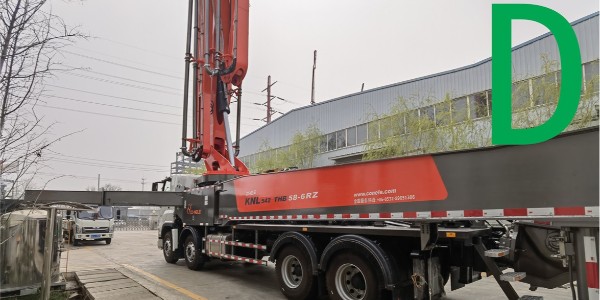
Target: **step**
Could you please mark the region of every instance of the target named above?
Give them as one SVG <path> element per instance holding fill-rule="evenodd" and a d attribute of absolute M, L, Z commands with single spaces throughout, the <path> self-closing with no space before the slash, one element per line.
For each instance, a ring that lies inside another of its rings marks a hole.
<path fill-rule="evenodd" d="M 524 272 L 509 272 L 500 275 L 500 280 L 510 282 L 514 282 L 519 281 L 526 277 L 526 273 Z"/>
<path fill-rule="evenodd" d="M 485 256 L 488 257 L 496 258 L 506 256 L 509 254 L 509 249 L 503 248 L 499 249 L 494 249 L 486 250 L 485 252 Z"/>

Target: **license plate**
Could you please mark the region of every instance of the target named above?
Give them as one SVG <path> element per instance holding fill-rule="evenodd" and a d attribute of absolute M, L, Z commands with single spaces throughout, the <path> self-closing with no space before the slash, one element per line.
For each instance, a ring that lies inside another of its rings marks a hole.
<path fill-rule="evenodd" d="M 99 238 L 102 236 L 99 234 L 93 234 L 89 236 L 92 238 Z"/>

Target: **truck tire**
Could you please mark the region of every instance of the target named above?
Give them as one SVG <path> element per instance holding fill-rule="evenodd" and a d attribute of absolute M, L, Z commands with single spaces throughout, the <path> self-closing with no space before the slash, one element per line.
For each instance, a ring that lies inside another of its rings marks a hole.
<path fill-rule="evenodd" d="M 295 246 L 287 246 L 280 251 L 276 259 L 276 272 L 278 281 L 283 295 L 290 299 L 296 300 L 309 299 L 316 299 L 317 287 L 316 277 L 313 274 L 312 266 L 308 255 L 301 249 Z"/>
<path fill-rule="evenodd" d="M 112 240 L 112 238 L 107 238 L 105 239 L 106 245 L 110 245 Z"/>
<path fill-rule="evenodd" d="M 178 255 L 177 254 L 173 249 L 173 244 L 172 233 L 167 231 L 163 237 L 163 252 L 164 258 L 167 263 L 176 263 L 179 259 Z"/>
<path fill-rule="evenodd" d="M 196 243 L 195 239 L 191 234 L 185 239 L 184 252 L 184 256 L 186 263 L 187 267 L 192 270 L 200 270 L 204 266 L 205 260 L 201 250 Z"/>
<path fill-rule="evenodd" d="M 382 295 L 382 291 L 381 280 L 378 279 L 376 265 L 370 262 L 361 256 L 350 252 L 345 251 L 336 255 L 329 264 L 326 273 L 326 283 L 330 299 L 343 300 L 370 300 L 381 299 Z"/>

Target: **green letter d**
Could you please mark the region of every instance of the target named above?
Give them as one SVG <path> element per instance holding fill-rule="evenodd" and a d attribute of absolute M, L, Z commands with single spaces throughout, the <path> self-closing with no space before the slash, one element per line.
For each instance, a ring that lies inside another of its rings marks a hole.
<path fill-rule="evenodd" d="M 581 76 L 581 58 L 579 46 L 576 36 L 569 22 L 556 12 L 545 7 L 527 4 L 492 4 L 492 89 L 495 101 L 492 111 L 492 143 L 496 145 L 521 145 L 538 143 L 548 140 L 562 132 L 571 122 L 577 110 L 580 96 Z M 546 26 L 554 35 L 559 49 L 563 80 L 560 90 L 560 94 L 555 113 L 545 123 L 533 128 L 512 129 L 511 91 L 512 81 L 511 21 L 517 19 L 534 21 Z"/>

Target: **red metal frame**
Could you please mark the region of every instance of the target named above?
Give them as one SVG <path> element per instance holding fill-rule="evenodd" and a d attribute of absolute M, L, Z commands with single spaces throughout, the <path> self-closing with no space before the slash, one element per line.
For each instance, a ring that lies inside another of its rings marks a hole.
<path fill-rule="evenodd" d="M 200 155 L 204 161 L 207 169 L 206 174 L 221 174 L 244 175 L 249 174 L 249 170 L 241 161 L 236 158 L 232 165 L 228 158 L 229 154 L 227 150 L 225 126 L 223 116 L 217 113 L 216 99 L 217 95 L 217 76 L 212 76 L 201 68 L 208 62 L 211 68 L 216 68 L 219 62 L 224 64 L 226 69 L 231 66 L 235 54 L 235 69 L 230 73 L 220 76 L 227 88 L 227 103 L 230 104 L 230 98 L 233 93 L 233 86 L 240 88 L 248 67 L 248 37 L 249 15 L 249 0 L 221 0 L 220 14 L 223 51 L 219 54 L 215 50 L 215 33 L 214 14 L 215 8 L 210 4 L 209 19 L 205 20 L 204 2 L 209 0 L 205 0 L 196 8 L 199 10 L 198 17 L 199 30 L 203 30 L 203 23 L 207 22 L 209 30 L 203 34 L 209 35 L 209 44 L 205 45 L 203 37 L 199 36 L 196 42 L 201 56 L 208 50 L 209 54 L 209 62 L 204 61 L 204 57 L 195 57 L 198 64 L 198 81 L 193 84 L 197 85 L 198 94 L 193 96 L 196 103 L 196 113 L 199 119 L 194 129 L 199 139 L 188 139 L 190 152 L 198 149 Z M 237 34 L 234 34 L 236 7 L 237 9 Z M 234 54 L 234 39 L 237 39 L 236 44 L 237 50 Z"/>

